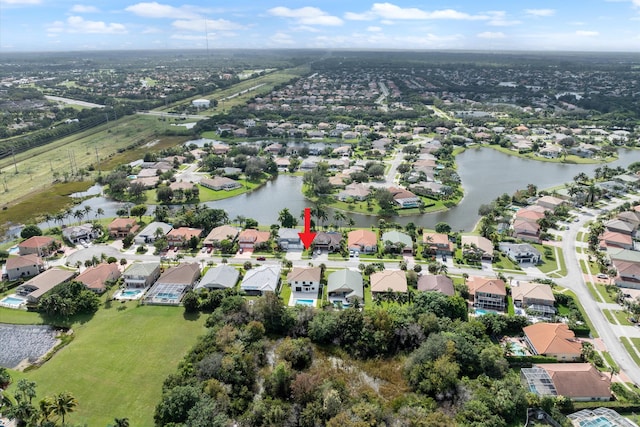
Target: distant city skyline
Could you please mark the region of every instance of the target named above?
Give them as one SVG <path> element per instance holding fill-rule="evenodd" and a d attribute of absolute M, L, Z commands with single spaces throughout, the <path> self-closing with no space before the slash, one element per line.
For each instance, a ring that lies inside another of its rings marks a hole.
<path fill-rule="evenodd" d="M 65 0 L 0 0 L 0 52 L 147 49 L 307 48 L 392 49 L 528 50 L 533 51 L 619 51 L 640 52 L 640 0 L 617 0 L 517 1 L 501 0 L 473 1 L 469 0 L 412 2 L 401 0 L 385 2 L 329 0 L 325 1 L 275 0 L 216 2 L 198 0 L 174 1 L 96 0 L 90 4 Z"/>

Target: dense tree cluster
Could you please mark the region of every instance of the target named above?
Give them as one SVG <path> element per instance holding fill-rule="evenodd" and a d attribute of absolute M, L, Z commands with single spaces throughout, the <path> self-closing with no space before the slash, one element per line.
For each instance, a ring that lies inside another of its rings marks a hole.
<path fill-rule="evenodd" d="M 502 348 L 490 340 L 485 323 L 477 320 L 468 321 L 465 302 L 459 297 L 450 297 L 437 293 L 419 293 L 412 304 L 392 304 L 387 308 L 374 307 L 363 310 L 357 307 L 340 310 L 317 310 L 307 307 L 286 307 L 276 294 L 268 293 L 250 303 L 234 291 L 209 291 L 196 307 L 213 311 L 206 322 L 207 332 L 185 358 L 177 373 L 170 375 L 164 383 L 162 400 L 156 408 L 155 421 L 158 426 L 228 425 L 232 420 L 243 426 L 327 426 L 441 425 L 506 426 L 523 419 L 528 400 L 516 374 L 510 371 Z"/>
<path fill-rule="evenodd" d="M 83 283 L 75 281 L 71 281 L 57 286 L 40 299 L 39 306 L 40 311 L 50 316 L 55 317 L 68 318 L 77 314 L 92 314 L 96 312 L 100 305 L 100 300 L 96 294 L 88 289 Z"/>

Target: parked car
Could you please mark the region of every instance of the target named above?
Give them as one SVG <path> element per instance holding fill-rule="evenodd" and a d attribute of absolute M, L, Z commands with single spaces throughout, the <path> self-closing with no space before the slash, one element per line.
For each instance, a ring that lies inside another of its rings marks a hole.
<path fill-rule="evenodd" d="M 267 259 L 263 256 L 259 256 L 261 257 L 257 257 L 256 260 L 259 261 L 264 261 Z"/>
<path fill-rule="evenodd" d="M 207 249 L 207 253 L 209 253 L 209 254 L 213 251 L 213 247 L 208 247 Z"/>
<path fill-rule="evenodd" d="M 240 254 L 244 253 L 243 252 L 243 248 L 240 248 L 238 252 Z"/>
<path fill-rule="evenodd" d="M 597 278 L 602 279 L 607 279 L 609 276 L 607 274 L 603 273 L 599 273 L 598 275 L 597 273 Z"/>

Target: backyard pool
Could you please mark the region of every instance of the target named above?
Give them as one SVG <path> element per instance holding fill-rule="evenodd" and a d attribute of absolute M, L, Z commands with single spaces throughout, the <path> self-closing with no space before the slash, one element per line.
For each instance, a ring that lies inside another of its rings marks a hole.
<path fill-rule="evenodd" d="M 143 289 L 125 289 L 117 292 L 114 296 L 115 299 L 117 299 L 124 300 L 122 299 L 133 300 L 138 299 L 143 295 L 144 291 Z"/>
<path fill-rule="evenodd" d="M 487 314 L 496 314 L 499 313 L 493 310 L 479 309 L 475 309 L 475 313 L 477 316 L 481 316 Z"/>
<path fill-rule="evenodd" d="M 511 348 L 512 350 L 513 355 L 518 356 L 527 356 L 529 355 L 526 348 L 522 345 L 520 343 L 512 342 Z"/>
<path fill-rule="evenodd" d="M 1 300 L 0 301 L 0 306 L 4 306 L 5 307 L 18 309 L 19 308 L 26 303 L 26 300 L 13 294 L 5 297 Z"/>
<path fill-rule="evenodd" d="M 315 301 L 312 299 L 296 299 L 295 301 L 295 305 L 302 305 L 309 306 L 313 306 L 315 305 Z"/>

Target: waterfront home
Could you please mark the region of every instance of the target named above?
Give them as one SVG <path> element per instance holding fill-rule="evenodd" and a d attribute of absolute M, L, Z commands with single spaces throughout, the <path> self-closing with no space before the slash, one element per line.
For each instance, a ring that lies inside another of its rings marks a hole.
<path fill-rule="evenodd" d="M 185 246 L 189 244 L 192 238 L 200 238 L 202 234 L 203 230 L 202 229 L 187 227 L 181 227 L 177 229 L 173 229 L 166 235 L 167 241 L 169 247 L 181 247 Z"/>
<path fill-rule="evenodd" d="M 493 243 L 488 239 L 484 237 L 475 235 L 463 235 L 461 239 L 462 248 L 464 253 L 470 251 L 475 252 L 473 253 L 479 252 L 480 258 L 485 261 L 493 261 Z"/>
<path fill-rule="evenodd" d="M 204 238 L 203 245 L 207 247 L 219 247 L 221 242 L 224 240 L 228 240 L 233 243 L 237 238 L 239 234 L 239 229 L 235 227 L 226 224 L 213 228 L 209 234 Z"/>
<path fill-rule="evenodd" d="M 347 238 L 347 243 L 349 251 L 355 251 L 363 253 L 373 253 L 377 252 L 377 237 L 376 233 L 370 230 L 361 229 L 359 230 L 354 230 L 348 233 Z"/>
<path fill-rule="evenodd" d="M 280 228 L 278 231 L 278 245 L 283 251 L 292 250 L 303 250 L 304 247 L 299 236 L 299 230 L 291 228 Z"/>
<path fill-rule="evenodd" d="M 111 237 L 116 238 L 123 238 L 130 234 L 134 234 L 139 228 L 139 226 L 134 218 L 115 218 L 108 226 L 108 232 Z"/>
<path fill-rule="evenodd" d="M 541 355 L 555 358 L 559 361 L 567 362 L 580 360 L 582 353 L 582 342 L 576 338 L 574 333 L 565 323 L 553 323 L 541 322 L 523 328 L 526 343 L 530 350 L 535 355 Z"/>
<path fill-rule="evenodd" d="M 56 241 L 52 238 L 47 236 L 33 236 L 21 242 L 18 246 L 18 250 L 20 255 L 24 255 L 35 254 L 41 257 L 45 257 L 49 255 L 58 245 Z"/>
<path fill-rule="evenodd" d="M 89 223 L 84 224 L 75 226 L 69 226 L 62 229 L 62 234 L 65 240 L 66 240 L 72 244 L 76 244 L 82 241 L 88 242 L 98 237 L 99 237 L 100 233 L 93 225 Z"/>
<path fill-rule="evenodd" d="M 421 203 L 420 198 L 410 191 L 402 188 L 391 187 L 387 190 L 389 190 L 393 196 L 394 201 L 402 208 L 413 208 L 418 207 Z"/>
<path fill-rule="evenodd" d="M 16 294 L 20 296 L 26 297 L 27 301 L 31 303 L 38 303 L 41 297 L 54 288 L 70 280 L 75 276 L 75 272 L 58 268 L 51 268 L 36 276 L 16 288 Z"/>
<path fill-rule="evenodd" d="M 83 272 L 78 275 L 75 280 L 82 283 L 90 290 L 96 293 L 101 294 L 106 291 L 108 284 L 113 283 L 119 279 L 121 275 L 121 273 L 116 263 L 100 263 L 100 264 L 86 268 Z"/>
<path fill-rule="evenodd" d="M 448 277 L 444 275 L 438 275 L 424 274 L 419 277 L 417 284 L 418 291 L 432 291 L 439 292 L 448 296 L 453 296 L 455 293 L 453 281 Z"/>
<path fill-rule="evenodd" d="M 517 238 L 522 240 L 536 242 L 536 243 L 540 242 L 540 234 L 541 228 L 539 224 L 535 222 L 525 219 L 520 218 L 516 218 L 514 221 L 512 226 L 513 230 L 513 236 Z"/>
<path fill-rule="evenodd" d="M 123 274 L 124 283 L 127 288 L 140 289 L 144 289 L 150 287 L 157 280 L 160 275 L 161 270 L 160 267 L 160 263 L 154 262 L 135 262 L 126 269 Z"/>
<path fill-rule="evenodd" d="M 536 202 L 536 204 L 546 209 L 553 211 L 559 206 L 568 204 L 567 200 L 552 196 L 548 195 L 539 198 Z"/>
<path fill-rule="evenodd" d="M 277 265 L 261 265 L 261 266 L 247 270 L 241 283 L 241 290 L 245 292 L 248 295 L 262 295 L 266 292 L 276 292 L 280 282 L 280 277 L 281 267 Z"/>
<path fill-rule="evenodd" d="M 6 259 L 5 272 L 7 279 L 11 281 L 20 279 L 21 278 L 26 278 L 38 275 L 44 270 L 44 264 L 41 258 L 36 254 L 27 254 L 29 255 L 11 256 Z"/>
<path fill-rule="evenodd" d="M 338 232 L 330 232 L 318 231 L 313 241 L 313 245 L 314 249 L 326 251 L 332 253 L 340 251 L 342 246 L 343 237 L 342 233 Z"/>
<path fill-rule="evenodd" d="M 240 248 L 245 249 L 255 249 L 260 247 L 264 245 L 269 241 L 270 237 L 270 232 L 266 231 L 262 231 L 254 229 L 245 229 L 240 232 L 238 239 Z"/>
<path fill-rule="evenodd" d="M 229 289 L 234 288 L 238 281 L 239 277 L 239 271 L 233 267 L 225 264 L 221 264 L 213 268 L 210 268 L 201 279 L 195 289 L 197 290 L 204 289 L 212 290 Z"/>
<path fill-rule="evenodd" d="M 154 243 L 157 238 L 166 236 L 172 229 L 173 227 L 169 224 L 162 222 L 151 222 L 139 233 L 135 236 L 134 240 L 135 244 L 139 245 L 146 244 L 150 244 Z"/>
<path fill-rule="evenodd" d="M 599 371 L 591 363 L 554 363 L 550 364 L 536 364 L 529 368 L 522 368 L 521 373 L 521 379 L 526 389 L 540 396 L 563 396 L 575 401 L 609 401 L 611 397 L 611 379 L 609 375 Z"/>
<path fill-rule="evenodd" d="M 200 181 L 200 185 L 205 187 L 216 191 L 223 190 L 229 191 L 234 189 L 241 188 L 242 184 L 230 178 L 221 176 L 217 176 L 212 179 L 208 178 L 204 178 Z"/>
<path fill-rule="evenodd" d="M 384 270 L 382 271 L 373 273 L 370 277 L 372 295 L 375 296 L 382 293 L 392 292 L 397 293 L 406 293 L 408 289 L 406 275 L 405 271 L 399 270 Z"/>
<path fill-rule="evenodd" d="M 351 183 L 346 186 L 344 190 L 339 193 L 337 197 L 340 201 L 346 201 L 352 199 L 358 201 L 364 200 L 368 197 L 371 192 L 370 188 L 366 185 L 361 183 Z"/>
<path fill-rule="evenodd" d="M 423 232 L 423 244 L 428 248 L 428 252 L 432 253 L 436 255 L 452 255 L 455 249 L 453 243 L 449 240 L 449 236 L 444 233 L 435 233 Z"/>
<path fill-rule="evenodd" d="M 332 303 L 339 302 L 343 304 L 353 304 L 355 300 L 364 301 L 364 289 L 362 276 L 359 272 L 347 269 L 342 269 L 329 274 L 327 281 L 327 288 L 328 300 Z"/>
<path fill-rule="evenodd" d="M 287 280 L 293 292 L 307 292 L 316 294 L 320 288 L 320 284 L 322 273 L 321 267 L 294 267 L 287 276 Z"/>
<path fill-rule="evenodd" d="M 402 253 L 412 255 L 413 253 L 413 242 L 412 238 L 408 235 L 404 233 L 395 230 L 382 233 L 381 240 L 386 247 L 389 242 L 394 249 L 394 250 Z"/>
<path fill-rule="evenodd" d="M 477 309 L 504 311 L 506 307 L 506 285 L 504 281 L 500 279 L 486 278 L 485 277 L 471 276 L 467 281 L 467 283 L 474 307 Z"/>
<path fill-rule="evenodd" d="M 549 285 L 540 283 L 516 281 L 512 286 L 511 290 L 514 306 L 536 312 L 548 316 L 556 314 L 555 303 L 555 298 L 552 290 Z"/>

